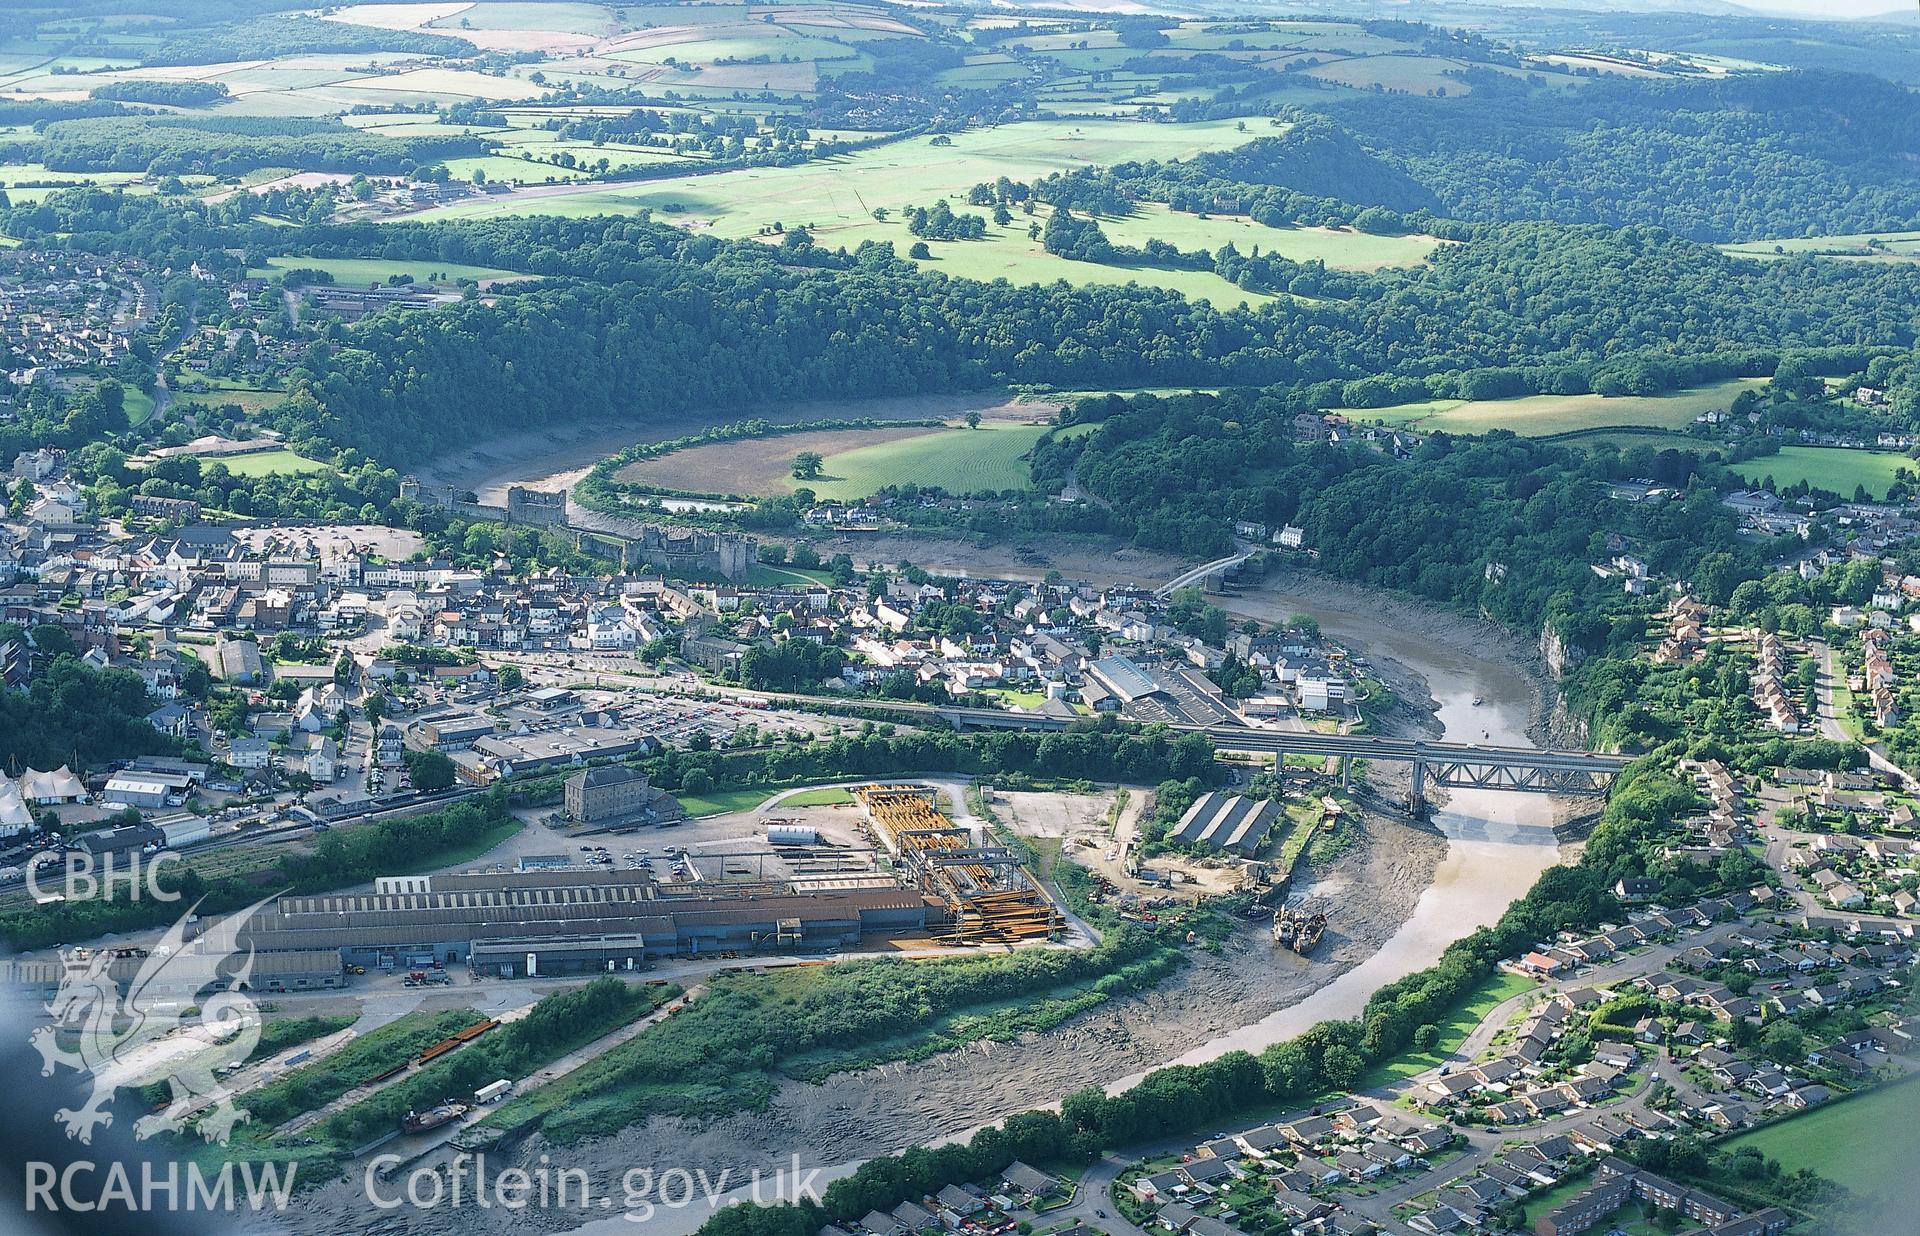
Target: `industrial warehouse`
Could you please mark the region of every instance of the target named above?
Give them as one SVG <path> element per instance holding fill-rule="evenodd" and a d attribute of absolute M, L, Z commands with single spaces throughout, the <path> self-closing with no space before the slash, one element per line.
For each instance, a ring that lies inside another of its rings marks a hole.
<path fill-rule="evenodd" d="M 781 821 L 767 827 L 766 859 L 788 875 L 731 880 L 702 877 L 661 881 L 649 871 L 574 865 L 380 878 L 369 892 L 280 897 L 243 924 L 234 943 L 258 959 L 253 986 L 276 991 L 321 990 L 341 985 L 347 972 L 360 966 L 377 972 L 465 966 L 477 977 L 525 978 L 636 970 L 660 958 L 747 952 L 820 951 L 859 946 L 863 940 L 921 936 L 963 945 L 1043 939 L 1060 929 L 1060 915 L 1009 851 L 955 825 L 937 809 L 937 793 L 925 786 L 869 786 L 856 793 L 865 828 L 895 865 L 892 871 L 850 866 L 850 858 L 872 852 L 821 847 L 816 832 Z M 724 860 L 752 857 L 736 853 L 722 856 L 721 872 L 745 870 Z"/>
<path fill-rule="evenodd" d="M 938 904 L 887 879 L 881 887 L 804 891 L 786 882 L 717 885 L 658 884 L 646 872 L 563 869 L 382 879 L 372 893 L 281 898 L 255 916 L 239 938 L 258 953 L 334 951 L 342 964 L 382 969 L 467 963 L 477 975 L 509 977 L 636 969 L 657 958 L 743 950 L 816 949 L 856 945 L 865 934 L 923 932 Z"/>

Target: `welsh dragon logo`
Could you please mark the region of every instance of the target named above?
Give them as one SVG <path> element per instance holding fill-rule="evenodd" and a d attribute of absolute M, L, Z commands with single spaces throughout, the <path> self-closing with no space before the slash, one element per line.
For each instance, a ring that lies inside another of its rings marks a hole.
<path fill-rule="evenodd" d="M 123 992 L 111 973 L 115 954 L 109 949 L 63 953 L 66 970 L 59 988 L 46 1007 L 52 1024 L 37 1028 L 30 1040 L 43 1059 L 42 1076 L 51 1076 L 63 1065 L 91 1077 L 92 1088 L 86 1104 L 54 1114 L 69 1137 L 90 1145 L 96 1129 L 113 1123 L 109 1105 L 117 1088 L 166 1079 L 172 1096 L 165 1107 L 138 1120 L 134 1129 L 137 1139 L 185 1129 L 190 1121 L 208 1141 L 226 1144 L 235 1124 L 249 1117 L 235 1103 L 222 1075 L 249 1057 L 260 1038 L 259 1011 L 244 989 L 252 974 L 253 950 L 238 944 L 238 929 L 265 903 L 265 899 L 213 924 L 188 942 L 189 910 L 151 950 Z"/>

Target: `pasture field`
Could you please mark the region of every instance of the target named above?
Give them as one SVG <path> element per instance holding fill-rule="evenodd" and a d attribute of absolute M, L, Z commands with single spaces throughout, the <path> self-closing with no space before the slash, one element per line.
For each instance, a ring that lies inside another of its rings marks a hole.
<path fill-rule="evenodd" d="M 1758 483 L 1771 476 L 1778 486 L 1787 486 L 1803 481 L 1813 487 L 1851 498 L 1860 486 L 1875 498 L 1884 498 L 1897 470 L 1920 471 L 1920 465 L 1906 455 L 1846 448 L 1790 446 L 1781 449 L 1777 455 L 1760 457 L 1733 466 L 1734 470 L 1751 482 Z"/>
<path fill-rule="evenodd" d="M 153 416 L 156 406 L 155 397 L 140 388 L 128 385 L 123 387 L 123 407 L 130 425 L 138 426 Z"/>
<path fill-rule="evenodd" d="M 1029 217 L 1017 213 L 1012 224 L 1004 228 L 989 223 L 985 239 L 961 241 L 927 241 L 930 258 L 914 260 L 923 268 L 985 282 L 1001 279 L 1017 284 L 1043 284 L 1062 281 L 1078 285 L 1138 285 L 1175 291 L 1190 299 L 1206 299 L 1221 307 L 1262 305 L 1276 298 L 1271 294 L 1244 290 L 1212 271 L 1163 269 L 1149 266 L 1129 266 L 1074 261 L 1046 252 L 1040 241 L 1028 237 Z M 835 230 L 823 230 L 817 238 L 821 243 L 851 249 L 868 239 L 890 241 L 899 255 L 907 256 L 915 240 L 898 218 L 885 224 L 871 223 Z"/>
<path fill-rule="evenodd" d="M 189 386 L 183 385 L 175 389 L 176 400 L 193 402 L 215 407 L 231 404 L 239 406 L 245 414 L 254 415 L 285 401 L 287 392 L 211 384 Z"/>
<path fill-rule="evenodd" d="M 697 446 L 627 465 L 619 471 L 617 479 L 664 489 L 749 496 L 782 495 L 803 487 L 822 497 L 847 500 L 866 497 L 890 485 L 918 484 L 960 493 L 1030 488 L 1031 480 L 1025 457 L 1051 426 L 989 419 L 979 429 L 909 426 L 807 431 Z M 807 482 L 791 476 L 792 461 L 801 451 L 815 451 L 824 457 L 823 476 Z"/>
<path fill-rule="evenodd" d="M 1464 434 L 1477 434 L 1504 428 L 1522 436 L 1536 437 L 1618 427 L 1681 429 L 1703 412 L 1726 409 L 1741 391 L 1765 386 L 1765 379 L 1733 379 L 1679 392 L 1651 396 L 1539 395 L 1503 400 L 1434 400 L 1374 409 L 1345 410 L 1343 414 L 1355 422 Z"/>
<path fill-rule="evenodd" d="M 423 28 L 459 33 L 470 30 L 518 30 L 551 31 L 599 36 L 618 28 L 619 22 L 614 12 L 598 4 L 559 2 L 522 3 L 482 0 L 456 12 L 420 23 Z"/>
<path fill-rule="evenodd" d="M 672 178 L 638 184 L 451 204 L 412 217 L 437 218 L 511 214 L 559 214 L 573 217 L 650 211 L 705 224 L 724 236 L 749 236 L 774 223 L 815 228 L 826 238 L 835 230 L 870 224 L 874 208 L 926 204 L 1004 175 L 1019 179 L 1132 160 L 1185 158 L 1205 151 L 1230 149 L 1278 131 L 1272 122 L 1239 127 L 1231 120 L 1149 125 L 1113 120 L 1021 121 L 952 135 L 950 146 L 935 146 L 923 136 L 799 167 L 742 169 L 709 175 Z"/>
<path fill-rule="evenodd" d="M 249 276 L 265 279 L 291 269 L 318 269 L 332 275 L 339 286 L 362 286 L 385 282 L 392 275 L 410 276 L 418 283 L 452 283 L 463 278 L 485 281 L 524 278 L 522 274 L 497 268 L 447 262 L 349 258 L 324 258 L 293 255 L 267 258 L 264 266 L 249 269 Z"/>
<path fill-rule="evenodd" d="M 854 448 L 937 431 L 922 425 L 862 429 L 810 430 L 698 445 L 629 464 L 617 472 L 618 480 L 676 491 L 757 496 L 787 493 L 797 484 L 790 476 L 792 461 L 802 451 L 814 451 L 829 459 Z"/>
<path fill-rule="evenodd" d="M 541 135 L 545 140 L 506 143 L 495 154 L 452 158 L 444 161 L 452 180 L 472 180 L 477 170 L 484 173 L 488 181 L 497 183 L 532 184 L 572 183 L 596 177 L 599 173 L 579 164 L 595 164 L 604 157 L 612 170 L 662 163 L 679 163 L 696 167 L 701 159 L 657 148 L 595 145 L 583 142 L 561 142 L 552 140 L 551 135 Z M 562 152 L 573 154 L 577 165 L 571 169 L 547 160 Z"/>
<path fill-rule="evenodd" d="M 1920 1091 L 1910 1078 L 1843 1101 L 1839 1101 L 1732 1139 L 1724 1147 L 1733 1150 L 1751 1146 L 1780 1161 L 1787 1172 L 1806 1168 L 1868 1197 L 1892 1195 L 1907 1188 L 1913 1163 L 1911 1125 L 1915 1102 L 1920 1102 Z"/>
<path fill-rule="evenodd" d="M 790 488 L 804 484 L 823 497 L 846 499 L 866 497 L 890 485 L 914 484 L 944 489 L 955 494 L 1031 488 L 1031 474 L 1025 457 L 1049 430 L 1047 426 L 987 422 L 978 429 L 946 429 L 864 446 L 825 458 L 826 477 L 814 482 L 788 481 Z"/>
<path fill-rule="evenodd" d="M 1722 251 L 1734 256 L 1770 260 L 1806 254 L 1852 260 L 1896 261 L 1920 261 L 1920 232 L 1907 231 L 1754 241 L 1720 246 Z"/>
<path fill-rule="evenodd" d="M 270 475 L 298 475 L 330 471 L 332 465 L 302 457 L 287 449 L 280 449 L 234 456 L 205 459 L 202 464 L 209 467 L 216 462 L 224 464 L 232 475 L 245 477 L 256 477 Z"/>
<path fill-rule="evenodd" d="M 1584 431 L 1568 434 L 1556 440 L 1562 445 L 1590 449 L 1609 447 L 1624 452 L 1640 447 L 1647 447 L 1657 452 L 1669 449 L 1699 452 L 1713 449 L 1717 444 L 1682 433 L 1662 430 L 1647 429 L 1634 431 Z"/>
<path fill-rule="evenodd" d="M 1188 251 L 1199 249 L 1214 250 L 1229 242 L 1245 253 L 1257 246 L 1261 252 L 1277 252 L 1300 263 L 1318 259 L 1333 269 L 1363 271 L 1420 264 L 1445 242 L 1426 235 L 1374 235 L 1353 230 L 1316 227 L 1272 228 L 1241 216 L 1202 216 L 1174 211 L 1158 203 L 1146 203 L 1131 216 L 1099 219 L 1102 228 L 1113 242 L 1138 247 L 1156 238 Z"/>
<path fill-rule="evenodd" d="M 0 165 L 0 187 L 8 190 L 11 196 L 22 184 L 48 185 L 125 185 L 142 178 L 143 172 L 86 172 L 52 171 L 37 163 Z"/>
<path fill-rule="evenodd" d="M 1422 95 L 1471 93 L 1471 84 L 1447 74 L 1467 68 L 1465 62 L 1428 56 L 1379 55 L 1338 60 L 1305 70 L 1310 75 L 1323 80 L 1360 89 L 1369 89 L 1377 84 L 1384 89 Z"/>

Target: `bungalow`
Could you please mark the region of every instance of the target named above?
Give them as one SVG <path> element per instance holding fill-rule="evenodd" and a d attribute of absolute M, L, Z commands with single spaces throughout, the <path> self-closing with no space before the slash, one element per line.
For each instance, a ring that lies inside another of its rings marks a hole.
<path fill-rule="evenodd" d="M 1639 1051 L 1630 1044 L 1610 1043 L 1601 1043 L 1596 1046 L 1594 1060 L 1600 1063 L 1622 1070 L 1632 1068 L 1639 1058 Z M 1648 1032 L 1650 1036 L 1647 1041 L 1655 1041 L 1658 1037 L 1658 1024 L 1656 1021 Z"/>
<path fill-rule="evenodd" d="M 1261 1126 L 1238 1134 L 1234 1139 L 1247 1154 L 1263 1158 L 1288 1146 L 1290 1141 L 1288 1134 L 1277 1126 Z"/>
<path fill-rule="evenodd" d="M 1537 1110 L 1526 1099 L 1502 1102 L 1490 1105 L 1486 1110 L 1487 1118 L 1498 1124 L 1517 1124 L 1546 1113 Z"/>
<path fill-rule="evenodd" d="M 1617 881 L 1613 891 L 1616 897 L 1623 902 L 1647 902 L 1658 896 L 1663 885 L 1660 880 L 1649 877 L 1628 877 Z"/>
<path fill-rule="evenodd" d="M 1177 1169 L 1192 1186 L 1204 1186 L 1231 1179 L 1237 1175 L 1231 1164 L 1226 1160 L 1214 1158 L 1196 1158 L 1183 1163 Z"/>
<path fill-rule="evenodd" d="M 1412 1166 L 1415 1157 L 1407 1150 L 1392 1143 L 1380 1140 L 1374 1140 L 1362 1147 L 1360 1152 L 1368 1158 L 1389 1168 L 1402 1169 Z"/>
<path fill-rule="evenodd" d="M 1416 1154 L 1426 1155 L 1448 1148 L 1453 1144 L 1456 1135 L 1452 1127 L 1444 1124 L 1413 1132 L 1404 1136 L 1401 1142 Z"/>
<path fill-rule="evenodd" d="M 1702 1110 L 1702 1114 L 1708 1123 L 1720 1129 L 1729 1130 L 1743 1127 L 1749 1122 L 1749 1110 L 1745 1104 L 1733 1102 L 1710 1105 Z"/>
<path fill-rule="evenodd" d="M 1043 1196 L 1056 1190 L 1060 1184 L 1055 1177 L 1015 1160 L 1001 1173 L 1001 1180 L 1010 1187 L 1031 1197 Z"/>
<path fill-rule="evenodd" d="M 1431 1236 L 1448 1236 L 1461 1228 L 1466 1221 L 1460 1212 L 1447 1205 L 1440 1205 L 1410 1217 L 1407 1221 L 1408 1227 Z"/>
<path fill-rule="evenodd" d="M 1137 1198 L 1142 1202 L 1150 1205 L 1170 1198 L 1185 1192 L 1190 1187 L 1185 1177 L 1177 1170 L 1169 1170 L 1137 1178 L 1131 1186 Z"/>
<path fill-rule="evenodd" d="M 1524 1197 L 1531 1189 L 1532 1183 L 1525 1173 L 1496 1162 L 1487 1164 L 1481 1171 L 1484 1176 L 1498 1183 L 1507 1194 L 1516 1198 Z"/>
<path fill-rule="evenodd" d="M 1322 1227 L 1337 1236 L 1370 1236 L 1378 1230 L 1377 1225 L 1362 1216 L 1346 1210 L 1338 1210 L 1326 1219 Z"/>
<path fill-rule="evenodd" d="M 1312 1223 L 1333 1212 L 1333 1206 L 1324 1200 L 1284 1187 L 1276 1189 L 1275 1204 L 1280 1211 L 1291 1219 L 1301 1224 Z"/>
<path fill-rule="evenodd" d="M 1437 1099 L 1443 1102 L 1452 1100 L 1478 1087 L 1480 1083 L 1476 1077 L 1467 1073 L 1457 1073 L 1435 1078 L 1426 1084 L 1426 1090 Z"/>
<path fill-rule="evenodd" d="M 1518 963 L 1520 969 L 1529 973 L 1550 976 L 1556 975 L 1568 968 L 1564 960 L 1549 953 L 1537 951 L 1530 951 L 1522 957 Z"/>
<path fill-rule="evenodd" d="M 942 1210 L 963 1218 L 969 1217 L 985 1209 L 987 1202 L 955 1184 L 948 1184 L 940 1190 L 934 1199 Z"/>
<path fill-rule="evenodd" d="M 1451 1187 L 1451 1192 L 1466 1201 L 1471 1209 L 1482 1209 L 1499 1204 L 1506 1196 L 1506 1190 L 1496 1181 L 1483 1174 L 1458 1179 Z"/>
<path fill-rule="evenodd" d="M 1290 1140 L 1301 1147 L 1314 1147 L 1329 1138 L 1335 1131 L 1332 1121 L 1326 1117 L 1310 1116 L 1278 1127 Z"/>
<path fill-rule="evenodd" d="M 1365 1133 L 1377 1128 L 1383 1123 L 1384 1118 L 1380 1110 L 1368 1104 L 1361 1103 L 1334 1113 L 1332 1121 L 1342 1131 L 1355 1134 Z"/>

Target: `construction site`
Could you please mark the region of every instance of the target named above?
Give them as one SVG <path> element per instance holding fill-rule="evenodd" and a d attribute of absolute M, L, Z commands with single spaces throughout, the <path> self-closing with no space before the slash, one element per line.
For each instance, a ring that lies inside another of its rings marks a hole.
<path fill-rule="evenodd" d="M 861 788 L 853 794 L 877 843 L 893 857 L 905 878 L 925 894 L 946 903 L 947 922 L 935 929 L 943 942 L 970 945 L 1009 944 L 1053 937 L 1063 925 L 1060 914 L 1013 851 L 955 824 L 938 809 L 937 790 L 927 785 L 873 785 Z"/>

